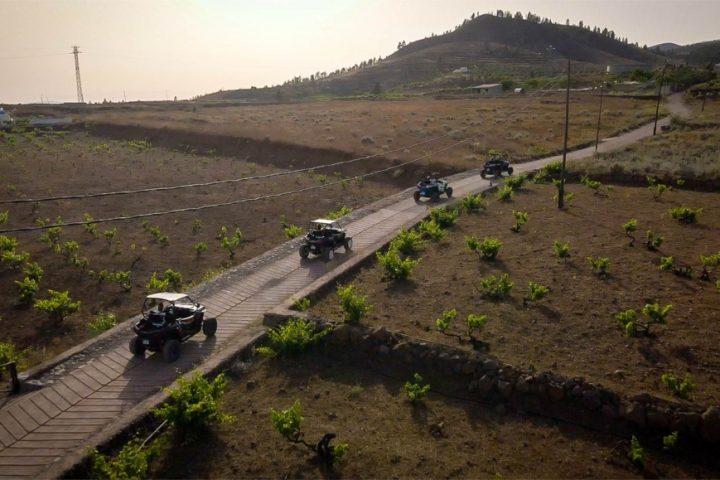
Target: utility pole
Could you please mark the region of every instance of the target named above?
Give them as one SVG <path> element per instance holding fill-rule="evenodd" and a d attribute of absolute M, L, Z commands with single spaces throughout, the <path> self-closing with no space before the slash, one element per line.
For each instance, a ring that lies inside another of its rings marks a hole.
<path fill-rule="evenodd" d="M 653 131 L 653 136 L 657 135 L 656 134 L 657 126 L 659 114 L 659 108 L 662 96 L 662 85 L 663 87 L 665 73 L 668 65 L 667 61 L 666 61 L 662 71 L 660 82 L 658 90 L 655 119 Z"/>
<path fill-rule="evenodd" d="M 602 108 L 603 104 L 604 85 L 605 84 L 601 83 L 600 90 L 600 100 L 598 118 L 597 122 L 596 135 L 595 152 L 597 153 L 599 141 L 599 136 L 601 121 Z"/>
<path fill-rule="evenodd" d="M 83 96 L 81 80 L 79 64 L 79 53 L 81 53 L 78 46 L 73 46 L 73 52 L 74 57 L 76 78 L 77 94 L 77 99 L 78 103 L 84 103 L 84 98 Z"/>
<path fill-rule="evenodd" d="M 568 139 L 569 117 L 570 89 L 570 84 L 571 62 L 568 58 L 567 69 L 566 103 L 565 115 L 564 136 L 562 166 L 561 177 L 560 184 L 558 188 L 558 209 L 564 208 L 564 199 L 566 176 L 566 165 L 567 147 Z"/>
<path fill-rule="evenodd" d="M 704 112 L 705 103 L 707 95 L 707 93 L 703 94 L 703 96 L 701 109 L 701 113 Z"/>

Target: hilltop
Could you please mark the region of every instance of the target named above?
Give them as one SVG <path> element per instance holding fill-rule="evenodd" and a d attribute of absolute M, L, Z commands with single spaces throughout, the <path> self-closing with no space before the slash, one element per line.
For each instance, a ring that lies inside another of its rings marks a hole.
<path fill-rule="evenodd" d="M 400 87 L 415 89 L 432 82 L 453 83 L 448 77 L 454 70 L 464 67 L 469 69 L 468 81 L 494 81 L 515 76 L 536 77 L 556 73 L 564 69 L 566 58 L 579 63 L 582 70 L 601 71 L 608 63 L 645 65 L 657 63 L 661 57 L 649 50 L 619 39 L 614 32 L 604 29 L 558 24 L 529 14 L 527 19 L 508 14 L 501 16 L 486 14 L 466 20 L 454 30 L 408 43 L 400 42 L 396 51 L 384 59 L 374 59 L 330 74 L 320 73 L 305 79 L 297 77 L 280 86 L 222 91 L 207 95 L 203 99 L 219 100 L 234 99 L 279 99 L 316 94 L 348 95 L 387 90 Z"/>

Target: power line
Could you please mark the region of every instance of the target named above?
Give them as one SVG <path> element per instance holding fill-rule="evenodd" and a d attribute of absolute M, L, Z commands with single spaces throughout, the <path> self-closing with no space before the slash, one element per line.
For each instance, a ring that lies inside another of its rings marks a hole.
<path fill-rule="evenodd" d="M 203 187 L 271 178 L 297 174 L 315 170 L 339 166 L 383 156 L 400 151 L 412 149 L 450 136 L 469 129 L 469 125 L 413 144 L 399 147 L 386 151 L 336 162 L 298 169 L 268 174 L 251 176 L 205 182 L 130 190 L 125 190 L 80 194 L 72 194 L 33 198 L 9 199 L 0 200 L 0 205 L 7 204 L 37 203 L 62 200 L 72 200 L 145 193 L 177 190 L 181 189 Z M 535 95 L 539 98 L 552 92 L 543 91 L 550 85 L 558 81 L 559 77 L 552 79 L 534 93 L 524 98 L 524 100 L 530 100 Z M 527 108 L 528 104 L 525 108 L 512 113 L 516 114 L 522 112 Z"/>
<path fill-rule="evenodd" d="M 274 198 L 321 189 L 347 182 L 369 177 L 397 169 L 430 157 L 436 154 L 450 149 L 472 140 L 471 135 L 449 145 L 427 153 L 412 160 L 371 172 L 319 185 L 293 190 L 213 204 L 169 210 L 106 218 L 87 221 L 81 221 L 58 223 L 50 225 L 17 228 L 0 230 L 0 234 L 37 231 L 58 227 L 66 227 L 123 221 L 182 213 L 200 211 L 208 209 L 254 202 Z M 529 105 L 518 111 L 524 111 Z M 539 97 L 548 93 L 544 92 Z"/>

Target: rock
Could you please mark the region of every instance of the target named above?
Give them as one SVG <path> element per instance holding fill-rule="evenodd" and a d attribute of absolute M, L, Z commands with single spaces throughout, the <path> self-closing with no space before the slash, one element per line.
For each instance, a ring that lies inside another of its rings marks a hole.
<path fill-rule="evenodd" d="M 483 370 L 488 371 L 497 371 L 499 368 L 498 362 L 494 360 L 490 359 L 488 359 L 483 362 Z"/>
<path fill-rule="evenodd" d="M 639 403 L 634 402 L 624 408 L 623 417 L 627 420 L 641 427 L 644 427 L 646 422 L 645 415 L 645 407 Z"/>
<path fill-rule="evenodd" d="M 709 442 L 720 442 L 720 407 L 716 406 L 711 406 L 703 413 L 701 417 L 700 432 L 703 438 L 704 439 Z"/>
<path fill-rule="evenodd" d="M 474 373 L 477 366 L 477 362 L 471 360 L 464 363 L 461 370 L 462 374 L 466 375 L 470 375 Z"/>
<path fill-rule="evenodd" d="M 581 398 L 583 395 L 583 390 L 581 386 L 579 385 L 574 385 L 570 390 L 571 395 L 576 398 Z"/>
<path fill-rule="evenodd" d="M 585 407 L 591 410 L 596 410 L 600 408 L 601 404 L 600 396 L 597 390 L 593 389 L 588 389 L 582 392 L 582 397 L 583 403 Z"/>
<path fill-rule="evenodd" d="M 477 382 L 477 392 L 484 395 L 488 393 L 492 390 L 494 383 L 493 378 L 487 375 L 483 375 Z"/>
<path fill-rule="evenodd" d="M 686 432 L 694 432 L 699 424 L 701 419 L 701 414 L 694 412 L 676 412 L 671 421 L 671 429 Z"/>
<path fill-rule="evenodd" d="M 619 413 L 615 407 L 609 404 L 606 404 L 601 407 L 601 412 L 604 418 L 610 420 L 616 419 L 619 415 Z"/>
<path fill-rule="evenodd" d="M 437 438 L 441 438 L 446 436 L 444 430 L 444 422 L 436 422 L 438 423 L 434 423 L 429 426 L 429 431 L 433 437 Z"/>
<path fill-rule="evenodd" d="M 383 343 L 388 343 L 391 339 L 391 335 L 384 326 L 380 326 L 375 329 L 369 334 L 369 338 L 376 342 Z"/>
<path fill-rule="evenodd" d="M 646 413 L 646 420 L 648 425 L 653 428 L 665 430 L 669 427 L 671 420 L 671 416 L 670 412 L 653 409 L 649 409 Z"/>
<path fill-rule="evenodd" d="M 257 381 L 253 380 L 251 380 L 246 383 L 246 387 L 249 391 L 257 386 Z"/>
<path fill-rule="evenodd" d="M 507 399 L 511 398 L 513 391 L 513 384 L 509 382 L 500 379 L 497 383 L 498 391 L 503 397 Z"/>
<path fill-rule="evenodd" d="M 547 396 L 554 401 L 559 401 L 563 400 L 564 396 L 564 390 L 562 386 L 557 384 L 549 383 L 546 387 Z"/>
<path fill-rule="evenodd" d="M 515 388 L 519 393 L 524 394 L 529 393 L 532 381 L 533 376 L 525 375 L 527 376 L 522 376 L 518 379 L 516 383 Z"/>
<path fill-rule="evenodd" d="M 618 369 L 611 374 L 614 376 L 620 378 L 618 379 L 623 379 L 627 374 L 626 370 Z"/>
<path fill-rule="evenodd" d="M 378 349 L 378 351 L 380 354 L 387 355 L 390 353 L 390 347 L 387 347 L 389 346 L 382 344 Z"/>

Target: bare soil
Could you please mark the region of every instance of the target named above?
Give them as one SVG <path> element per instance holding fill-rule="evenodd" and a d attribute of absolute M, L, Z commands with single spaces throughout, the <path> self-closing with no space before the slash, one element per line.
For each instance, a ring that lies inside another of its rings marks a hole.
<path fill-rule="evenodd" d="M 140 220 L 98 225 L 101 235 L 96 240 L 80 226 L 62 229 L 61 242 L 76 240 L 80 245 L 80 255 L 89 259 L 89 267 L 84 271 L 67 264 L 64 258 L 39 240 L 40 232 L 16 234 L 20 251 L 27 251 L 45 270 L 38 297 L 47 297 L 47 289 L 69 290 L 72 297 L 82 301 L 81 310 L 59 326 L 48 324 L 44 313 L 17 305 L 18 294 L 14 281 L 22 279 L 22 273 L 0 265 L 0 342 L 14 342 L 20 349 L 30 348 L 28 363 L 35 363 L 67 349 L 91 336 L 85 325 L 100 311 L 114 312 L 120 321 L 139 312 L 146 284 L 152 274 L 170 268 L 181 273 L 185 283 L 193 283 L 224 268 L 257 256 L 285 240 L 282 223 L 306 226 L 308 221 L 345 205 L 355 208 L 397 191 L 393 177 L 389 175 L 381 181 L 348 182 L 346 186 L 336 185 L 316 191 L 246 204 L 149 219 L 149 226 L 158 226 L 169 238 L 169 246 L 161 247 L 143 227 Z M 111 141 L 78 133 L 64 135 L 15 135 L 17 144 L 12 146 L 6 138 L 0 141 L 0 198 L 31 198 L 56 194 L 131 189 L 205 181 L 277 172 L 281 169 L 233 157 L 158 148 L 138 149 L 123 141 Z M 146 194 L 43 203 L 34 211 L 33 204 L 1 205 L 0 211 L 9 210 L 10 221 L 1 228 L 33 226 L 36 218 L 82 220 L 85 212 L 99 218 L 209 204 L 300 188 L 335 181 L 343 175 L 330 172 L 296 175 L 203 188 Z M 132 290 L 126 293 L 117 285 L 97 282 L 89 277 L 88 270 L 130 270 L 136 253 L 142 257 L 132 270 Z M 230 232 L 240 227 L 245 240 L 232 260 L 215 237 L 221 226 L 227 226 Z M 102 231 L 117 226 L 118 233 L 111 247 L 102 236 Z M 192 246 L 198 242 L 205 242 L 209 249 L 199 257 Z M 201 220 L 201 230 L 193 235 L 192 226 L 195 219 Z M 293 165 L 294 158 L 284 158 L 285 165 Z"/>
<path fill-rule="evenodd" d="M 403 101 L 340 100 L 254 106 L 199 106 L 191 103 L 167 104 L 163 106 L 131 107 L 118 105 L 88 109 L 79 118 L 92 122 L 139 126 L 191 133 L 195 135 L 204 134 L 278 142 L 324 149 L 335 149 L 356 154 L 384 154 L 389 161 L 407 160 L 467 136 L 473 136 L 473 141 L 459 148 L 436 154 L 435 161 L 455 171 L 478 167 L 489 149 L 505 151 L 516 161 L 539 156 L 558 150 L 562 145 L 565 97 L 559 93 L 548 93 L 538 97 L 436 99 L 420 98 Z M 649 121 L 654 115 L 654 104 L 648 101 L 625 98 L 606 98 L 600 135 L 605 136 Z M 572 97 L 569 145 L 580 145 L 594 140 L 597 118 L 598 98 L 588 93 L 576 92 Z M 439 136 L 448 135 L 445 139 L 408 151 L 394 149 Z"/>
<path fill-rule="evenodd" d="M 720 252 L 720 199 L 716 194 L 679 190 L 669 192 L 656 202 L 646 188 L 615 187 L 603 196 L 575 183 L 568 188 L 576 195 L 568 210 L 558 212 L 553 199 L 555 188 L 550 185 L 530 185 L 517 194 L 511 202 L 501 202 L 491 197 L 487 211 L 471 215 L 463 214 L 441 243 L 426 245 L 420 254 L 421 260 L 408 281 L 385 281 L 382 268 L 374 261 L 343 282 L 356 284 L 374 308 L 362 322 L 404 332 L 415 337 L 458 345 L 458 340 L 436 332 L 435 320 L 445 310 L 456 308 L 460 314 L 450 332 L 463 335 L 462 321 L 470 313 L 487 314 L 490 318 L 480 338 L 487 343 L 489 353 L 508 363 L 543 370 L 552 370 L 570 377 L 580 376 L 628 394 L 646 391 L 661 395 L 669 395 L 659 379 L 663 373 L 691 374 L 698 387 L 692 398 L 703 405 L 720 402 L 720 359 L 717 348 L 720 338 L 716 323 L 720 315 L 720 294 L 714 285 L 719 273 L 712 273 L 712 282 L 700 281 L 699 255 Z M 614 314 L 627 309 L 641 310 L 645 303 L 673 304 L 667 325 L 653 328 L 651 337 L 627 338 L 619 328 Z M 508 273 L 515 285 L 508 300 L 491 302 L 482 298 L 477 290 L 480 279 L 490 274 Z M 482 261 L 468 250 L 464 237 L 469 235 L 497 237 L 503 244 L 496 261 Z M 330 293 L 319 299 L 310 311 L 329 319 L 342 318 L 336 294 Z M 668 209 L 680 205 L 703 209 L 697 225 L 683 225 L 669 217 Z M 687 264 L 694 267 L 693 279 L 685 279 L 659 269 L 660 256 L 673 256 L 678 265 Z M 527 308 L 523 305 L 530 280 L 552 288 L 548 297 Z M 593 273 L 586 257 L 601 256 L 611 259 L 610 277 L 603 279 Z M 570 242 L 572 259 L 565 264 L 555 259 L 552 246 L 554 240 Z M 647 228 L 665 237 L 659 252 L 650 252 L 643 244 Z M 639 223 L 635 247 L 629 247 L 621 225 L 635 217 Z M 529 220 L 519 233 L 511 232 L 514 210 L 529 212 Z"/>
<path fill-rule="evenodd" d="M 339 364 L 328 358 L 312 354 L 297 358 L 262 362 L 232 382 L 223 402 L 224 410 L 236 417 L 232 423 L 221 425 L 200 439 L 181 447 L 164 437 L 160 455 L 151 465 L 151 478 L 401 478 L 626 478 L 643 476 L 643 472 L 630 464 L 622 452 L 627 441 L 540 418 L 496 411 L 494 407 L 452 398 L 432 390 L 424 402 L 414 407 L 407 400 L 402 386 L 406 378 L 391 378 L 354 365 Z M 350 450 L 339 466 L 330 472 L 315 462 L 309 449 L 287 443 L 270 425 L 269 410 L 290 407 L 296 400 L 300 402 L 304 419 L 302 429 L 308 442 L 314 442 L 327 432 L 337 433 L 336 442 L 349 443 Z M 710 472 L 646 449 L 646 474 L 654 476 L 682 477 L 711 476 Z"/>

